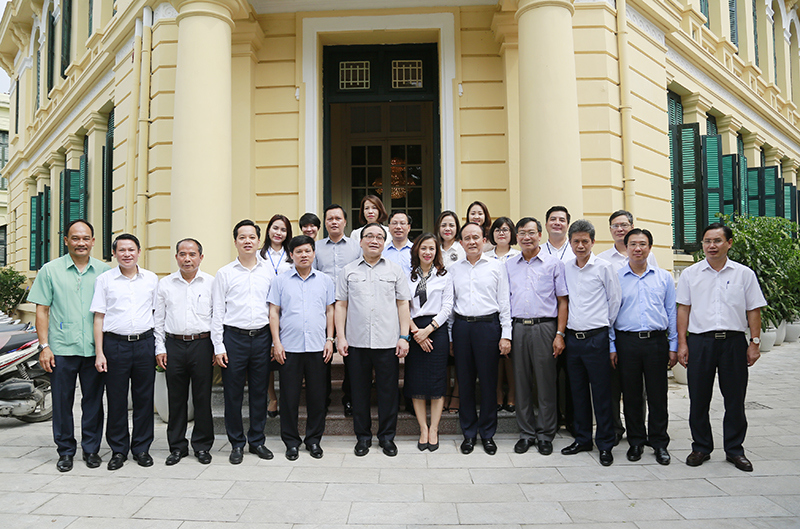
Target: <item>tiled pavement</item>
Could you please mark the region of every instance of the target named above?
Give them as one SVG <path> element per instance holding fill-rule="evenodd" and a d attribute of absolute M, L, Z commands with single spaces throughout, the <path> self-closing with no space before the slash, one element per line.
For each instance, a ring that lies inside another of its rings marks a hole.
<path fill-rule="evenodd" d="M 764 355 L 752 370 L 747 400 L 750 426 L 745 447 L 756 471 L 744 474 L 725 462 L 721 449 L 714 452 L 711 461 L 696 469 L 682 463 L 690 449 L 686 386 L 670 385 L 671 466 L 657 466 L 649 449 L 640 463 L 625 460 L 626 441 L 616 449 L 614 466 L 600 467 L 596 451 L 567 457 L 557 451 L 571 441 L 567 436 L 555 439 L 555 453 L 547 458 L 533 451 L 523 455 L 513 453 L 514 435 L 498 437 L 499 453 L 492 458 L 479 449 L 470 456 L 460 455 L 456 436 L 442 437 L 439 452 L 417 452 L 414 438 L 399 439 L 399 456 L 389 459 L 376 447 L 363 459 L 353 456 L 353 437 L 323 438 L 324 459 L 314 460 L 304 451 L 296 462 L 286 461 L 279 438 L 269 437 L 266 444 L 277 454 L 273 461 L 262 461 L 247 452 L 243 464 L 234 467 L 226 461 L 230 446 L 218 435 L 212 465 L 202 466 L 191 456 L 172 468 L 163 465 L 167 452 L 164 423 L 157 422 L 157 438 L 152 451 L 156 466 L 142 469 L 130 461 L 118 472 L 87 468 L 77 458 L 72 472 L 58 474 L 49 423 L 33 425 L 0 418 L 0 528 L 201 528 L 236 527 L 295 528 L 358 526 L 363 527 L 423 527 L 457 525 L 498 528 L 549 527 L 657 529 L 733 529 L 758 527 L 781 528 L 800 527 L 800 344 L 785 344 Z M 717 391 L 713 403 L 712 424 L 720 447 L 722 399 Z M 100 454 L 108 461 L 108 448 Z"/>

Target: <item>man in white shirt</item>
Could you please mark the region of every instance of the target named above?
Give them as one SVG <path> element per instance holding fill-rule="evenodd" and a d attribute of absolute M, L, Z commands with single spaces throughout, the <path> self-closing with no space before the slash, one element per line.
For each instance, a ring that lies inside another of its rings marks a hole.
<path fill-rule="evenodd" d="M 450 326 L 457 377 L 459 382 L 460 402 L 459 418 L 464 440 L 461 445 L 462 454 L 472 453 L 479 433 L 485 452 L 493 456 L 498 450 L 493 438 L 497 428 L 496 388 L 500 355 L 506 356 L 510 353 L 512 331 L 509 286 L 506 267 L 498 260 L 487 257 L 483 252 L 485 240 L 482 227 L 470 221 L 461 229 L 461 243 L 465 250 L 466 258 L 453 264 L 448 270 L 453 276 L 454 294 L 454 311 Z M 476 409 L 476 380 L 480 380 L 481 390 L 480 417 Z"/>
<path fill-rule="evenodd" d="M 158 289 L 155 313 L 156 360 L 159 366 L 165 369 L 169 403 L 169 415 L 167 436 L 170 452 L 165 465 L 172 466 L 188 455 L 188 443 L 186 436 L 188 413 L 188 395 L 191 382 L 194 411 L 194 427 L 192 433 L 192 446 L 196 457 L 201 464 L 209 464 L 212 458 L 210 452 L 214 439 L 211 399 L 212 376 L 215 359 L 213 346 L 210 338 L 213 276 L 199 270 L 203 257 L 202 245 L 195 239 L 189 238 L 177 242 L 175 256 L 179 270 L 160 280 Z"/>
<path fill-rule="evenodd" d="M 158 279 L 155 274 L 137 266 L 141 250 L 139 241 L 134 235 L 122 233 L 112 243 L 112 253 L 119 266 L 98 276 L 90 309 L 94 313 L 95 365 L 98 371 L 106 373 L 106 391 L 108 406 L 107 441 L 112 451 L 112 457 L 108 463 L 108 470 L 116 470 L 122 467 L 129 451 L 140 466 L 149 467 L 154 463 L 148 451 L 154 439 L 154 424 L 153 420 L 155 369 L 154 310 Z M 128 393 L 129 383 L 133 402 L 133 435 L 128 430 Z"/>
<path fill-rule="evenodd" d="M 406 213 L 402 211 L 393 211 L 389 218 L 389 231 L 391 235 L 391 240 L 387 242 L 383 255 L 387 259 L 396 263 L 399 265 L 408 278 L 411 272 L 411 249 L 413 245 L 408 238 L 411 229 L 412 221 L 411 217 Z"/>
<path fill-rule="evenodd" d="M 562 454 L 569 455 L 592 450 L 592 406 L 594 409 L 597 426 L 595 441 L 600 452 L 599 461 L 604 467 L 613 464 L 612 450 L 615 438 L 611 409 L 611 364 L 610 341 L 614 338 L 613 325 L 621 303 L 621 291 L 618 278 L 611 264 L 594 256 L 591 251 L 595 241 L 595 229 L 589 221 L 579 219 L 569 227 L 569 240 L 576 258 L 566 263 L 565 272 L 569 296 L 567 331 L 565 355 L 574 405 L 574 426 L 575 442 L 562 449 Z"/>
<path fill-rule="evenodd" d="M 242 463 L 244 445 L 248 443 L 250 452 L 268 460 L 273 458 L 272 452 L 264 445 L 267 410 L 267 386 L 272 341 L 269 326 L 269 314 L 267 298 L 274 274 L 268 261 L 258 260 L 256 255 L 262 230 L 251 220 L 245 219 L 236 224 L 233 231 L 234 242 L 238 255 L 237 259 L 220 269 L 214 279 L 211 337 L 215 352 L 217 365 L 221 366 L 224 389 L 226 432 L 232 448 L 228 461 L 232 464 Z M 246 436 L 243 428 L 242 409 L 245 381 L 248 381 L 250 426 Z"/>
<path fill-rule="evenodd" d="M 543 249 L 547 254 L 566 262 L 575 257 L 567 237 L 571 217 L 566 207 L 557 205 L 551 207 L 546 213 L 545 227 L 548 233 L 548 241 L 544 244 Z"/>
<path fill-rule="evenodd" d="M 754 469 L 744 453 L 743 444 L 746 435 L 745 398 L 748 379 L 748 370 L 760 357 L 761 308 L 767 305 L 754 272 L 750 269 L 726 257 L 732 244 L 733 234 L 730 228 L 719 223 L 713 223 L 705 229 L 702 239 L 702 247 L 706 258 L 683 271 L 679 278 L 677 289 L 677 304 L 678 361 L 687 369 L 690 404 L 689 423 L 693 439 L 692 450 L 686 460 L 688 466 L 698 466 L 709 459 L 714 446 L 709 414 L 715 376 L 719 376 L 719 387 L 724 399 L 723 442 L 726 459 L 740 470 L 749 472 Z M 749 327 L 751 337 L 749 344 L 744 336 Z"/>

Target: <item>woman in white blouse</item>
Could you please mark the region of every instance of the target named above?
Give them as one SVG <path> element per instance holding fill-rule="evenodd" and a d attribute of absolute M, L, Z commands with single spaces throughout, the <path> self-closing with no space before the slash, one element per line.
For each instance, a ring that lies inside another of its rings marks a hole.
<path fill-rule="evenodd" d="M 446 268 L 466 256 L 462 246 L 457 240 L 460 229 L 460 222 L 455 212 L 448 210 L 441 212 L 437 220 L 438 240 L 441 247 L 443 264 Z"/>
<path fill-rule="evenodd" d="M 367 195 L 361 199 L 359 214 L 359 219 L 363 226 L 352 230 L 350 238 L 356 240 L 360 245 L 360 235 L 363 227 L 370 223 L 376 222 L 382 225 L 385 233 L 387 245 L 391 240 L 388 229 L 384 224 L 388 219 L 388 214 L 384 205 L 381 199 L 374 195 Z"/>
<path fill-rule="evenodd" d="M 444 398 L 447 391 L 446 377 L 447 359 L 449 355 L 449 342 L 447 324 L 453 305 L 453 283 L 442 262 L 441 251 L 436 237 L 431 233 L 424 233 L 415 240 L 411 252 L 411 271 L 409 285 L 412 296 L 410 303 L 411 322 L 410 329 L 413 336 L 405 363 L 404 390 L 406 398 L 412 398 L 415 413 L 420 426 L 418 449 L 434 451 L 439 448 L 439 424 L 443 410 Z M 431 400 L 431 423 L 427 424 L 426 400 Z"/>
<path fill-rule="evenodd" d="M 499 217 L 491 225 L 489 233 L 489 240 L 494 247 L 491 251 L 486 252 L 486 256 L 500 260 L 503 263 L 521 252 L 511 247 L 517 243 L 515 225 L 509 217 Z M 501 356 L 498 368 L 497 401 L 497 411 L 504 409 L 510 412 L 515 412 L 515 382 L 512 357 L 508 356 Z M 504 386 L 507 382 L 508 388 L 507 399 L 504 394 Z"/>

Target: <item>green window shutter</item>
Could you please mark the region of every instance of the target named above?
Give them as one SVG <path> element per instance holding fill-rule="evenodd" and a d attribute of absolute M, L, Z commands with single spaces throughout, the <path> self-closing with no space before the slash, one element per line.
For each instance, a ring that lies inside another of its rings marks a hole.
<path fill-rule="evenodd" d="M 36 55 L 36 88 L 35 105 L 35 109 L 39 109 L 40 105 L 41 69 L 41 50 L 37 48 Z"/>
<path fill-rule="evenodd" d="M 113 197 L 113 165 L 114 137 L 114 109 L 112 109 L 108 117 L 108 126 L 105 145 L 102 150 L 103 154 L 102 167 L 102 212 L 103 246 L 103 258 L 110 261 L 112 257 L 111 245 L 112 241 L 112 219 Z"/>
<path fill-rule="evenodd" d="M 50 186 L 45 186 L 43 191 L 40 195 L 41 224 L 40 233 L 42 234 L 41 239 L 41 248 L 40 253 L 41 261 L 39 267 L 50 260 L 50 244 L 51 240 L 50 233 L 51 205 L 51 190 Z"/>
<path fill-rule="evenodd" d="M 702 136 L 702 171 L 703 191 L 705 215 L 703 228 L 707 225 L 720 220 L 716 214 L 724 214 L 724 206 L 725 198 L 724 194 L 722 144 L 722 137 L 717 135 Z"/>
<path fill-rule="evenodd" d="M 760 66 L 759 61 L 758 38 L 758 5 L 761 3 L 757 0 L 752 0 L 753 26 L 753 40 L 754 46 L 755 62 L 756 66 Z"/>
<path fill-rule="evenodd" d="M 18 77 L 15 85 L 16 85 L 14 89 L 15 93 L 15 118 L 14 122 L 15 130 L 15 134 L 19 134 L 19 120 L 20 112 L 19 114 L 20 100 L 20 80 Z"/>
<path fill-rule="evenodd" d="M 699 242 L 705 220 L 703 199 L 702 162 L 701 141 L 698 122 L 677 126 L 680 144 L 680 187 L 682 210 L 682 249 L 688 252 L 693 252 L 700 248 Z"/>
<path fill-rule="evenodd" d="M 68 179 L 69 171 L 65 169 L 60 172 L 59 179 L 59 230 L 58 234 L 59 240 L 59 255 L 62 256 L 67 252 L 63 238 L 66 234 L 65 232 L 69 219 L 69 183 Z"/>
<path fill-rule="evenodd" d="M 93 32 L 93 0 L 89 0 L 88 13 L 88 36 L 91 36 Z"/>
<path fill-rule="evenodd" d="M 683 109 L 680 95 L 668 90 L 668 125 L 678 125 L 683 124 Z"/>
<path fill-rule="evenodd" d="M 748 214 L 751 216 L 764 216 L 762 205 L 761 197 L 763 194 L 763 168 L 755 167 L 747 169 L 747 190 Z"/>
<path fill-rule="evenodd" d="M 776 41 L 777 43 L 776 34 L 776 24 L 773 18 L 772 29 L 773 51 L 774 78 L 774 82 L 776 86 L 778 83 L 778 71 L 777 54 L 777 50 Z"/>
<path fill-rule="evenodd" d="M 61 58 L 61 76 L 66 78 L 66 68 L 70 65 L 71 47 L 72 0 L 62 0 L 62 35 Z"/>
<path fill-rule="evenodd" d="M 717 122 L 715 116 L 711 115 L 707 115 L 707 121 L 706 119 L 707 129 L 707 136 L 713 136 L 718 134 Z"/>
<path fill-rule="evenodd" d="M 701 12 L 706 18 L 705 26 L 710 28 L 709 24 L 710 20 L 709 13 L 709 1 L 707 0 L 700 0 L 700 8 Z"/>
<path fill-rule="evenodd" d="M 730 31 L 730 38 L 732 43 L 738 47 L 738 34 L 737 11 L 737 0 L 728 0 L 729 11 Z"/>
<path fill-rule="evenodd" d="M 673 240 L 673 249 L 682 249 L 683 219 L 682 212 L 683 208 L 681 188 L 681 180 L 679 171 L 681 151 L 680 146 L 680 135 L 677 126 L 683 123 L 683 111 L 680 96 L 672 91 L 668 91 L 668 118 L 670 161 L 671 200 L 672 212 Z"/>
<path fill-rule="evenodd" d="M 747 158 L 741 154 L 738 154 L 738 161 L 739 177 L 738 180 L 739 184 L 738 189 L 738 198 L 740 206 L 740 214 L 745 215 L 757 215 L 757 210 L 755 213 L 751 213 L 749 209 L 749 177 L 747 163 Z"/>
<path fill-rule="evenodd" d="M 52 13 L 49 16 L 49 20 L 47 32 L 47 72 L 46 70 L 47 87 L 48 95 L 54 86 L 55 56 L 55 47 L 56 25 L 55 18 Z"/>
<path fill-rule="evenodd" d="M 738 199 L 738 155 L 732 154 L 722 156 L 722 165 L 723 213 L 727 215 L 732 215 L 740 212 L 739 208 L 740 202 Z"/>
<path fill-rule="evenodd" d="M 763 212 L 762 216 L 771 217 L 783 217 L 783 185 L 782 180 L 779 175 L 779 169 L 777 166 L 763 167 L 763 173 L 764 189 L 762 194 Z"/>
<path fill-rule="evenodd" d="M 30 227 L 29 254 L 29 270 L 38 270 L 40 242 L 40 235 L 39 208 L 40 200 L 38 195 L 31 197 L 30 212 L 30 217 L 29 221 Z"/>
<path fill-rule="evenodd" d="M 783 217 L 793 222 L 797 222 L 797 209 L 796 202 L 797 198 L 796 187 L 792 184 L 788 183 L 784 183 L 784 212 Z"/>

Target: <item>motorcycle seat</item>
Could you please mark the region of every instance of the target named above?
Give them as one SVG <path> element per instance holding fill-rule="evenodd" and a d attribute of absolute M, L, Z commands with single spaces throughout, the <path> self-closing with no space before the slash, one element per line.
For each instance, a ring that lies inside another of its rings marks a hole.
<path fill-rule="evenodd" d="M 34 384 L 31 380 L 15 379 L 11 379 L 0 384 L 0 400 L 10 400 L 26 398 L 32 395 L 34 391 Z"/>

